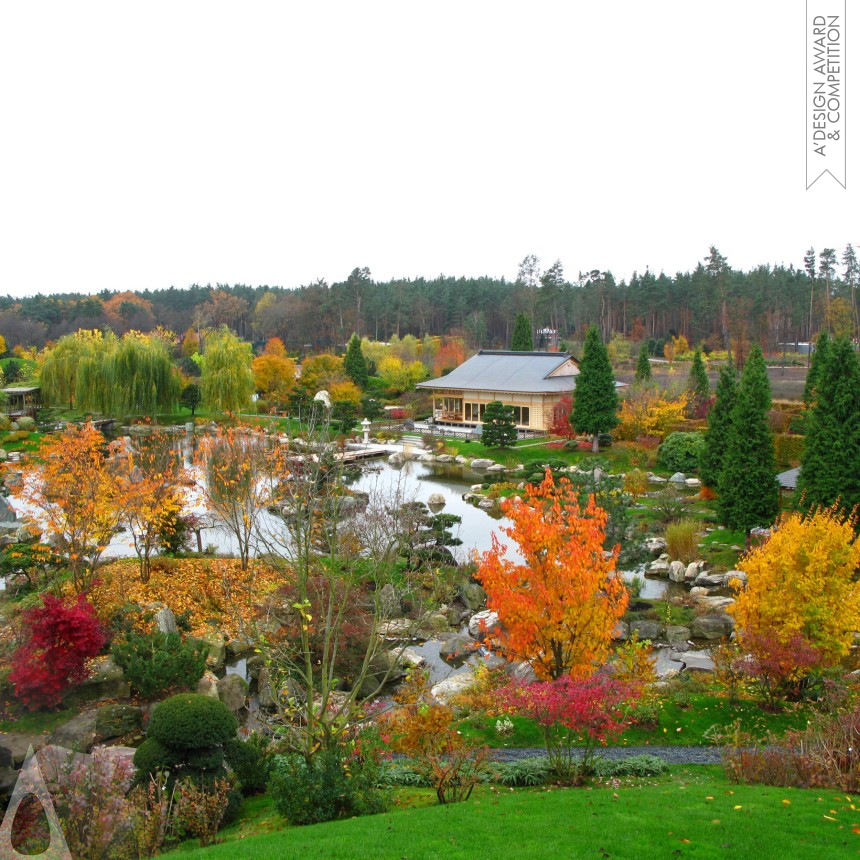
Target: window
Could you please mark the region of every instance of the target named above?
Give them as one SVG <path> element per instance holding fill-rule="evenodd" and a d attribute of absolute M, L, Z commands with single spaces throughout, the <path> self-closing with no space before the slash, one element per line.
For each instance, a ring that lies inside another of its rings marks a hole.
<path fill-rule="evenodd" d="M 465 403 L 465 415 L 464 420 L 468 421 L 479 422 L 483 420 L 485 408 L 485 404 L 471 403 Z"/>

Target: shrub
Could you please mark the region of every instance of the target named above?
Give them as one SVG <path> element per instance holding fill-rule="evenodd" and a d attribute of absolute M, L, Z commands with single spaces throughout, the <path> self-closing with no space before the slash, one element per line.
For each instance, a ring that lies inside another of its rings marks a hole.
<path fill-rule="evenodd" d="M 177 826 L 198 838 L 201 848 L 212 844 L 229 803 L 230 785 L 226 779 L 218 779 L 205 786 L 198 785 L 189 780 L 183 780 L 177 784 L 175 815 Z"/>
<path fill-rule="evenodd" d="M 682 496 L 675 487 L 667 483 L 655 494 L 653 508 L 661 523 L 666 525 L 678 520 L 683 516 L 684 510 L 684 502 Z"/>
<path fill-rule="evenodd" d="M 507 787 L 525 787 L 542 785 L 549 781 L 552 774 L 551 766 L 549 760 L 544 758 L 529 758 L 497 763 L 492 774 L 492 781 Z"/>
<path fill-rule="evenodd" d="M 88 675 L 86 661 L 98 654 L 105 642 L 105 637 L 93 607 L 82 594 L 71 606 L 51 595 L 45 594 L 42 599 L 44 604 L 22 611 L 25 640 L 12 656 L 13 668 L 8 678 L 15 688 L 15 695 L 31 709 L 56 706 L 61 700 L 63 694 L 71 685 L 83 681 Z"/>
<path fill-rule="evenodd" d="M 273 756 L 269 787 L 276 809 L 294 825 L 313 824 L 353 815 L 372 814 L 383 811 L 387 806 L 387 795 L 378 787 L 378 781 L 368 778 L 369 774 L 363 767 L 348 767 L 345 751 L 340 749 L 319 751 L 310 761 L 299 755 Z"/>
<path fill-rule="evenodd" d="M 786 468 L 798 465 L 803 455 L 805 440 L 804 436 L 779 433 L 774 436 L 774 446 L 776 465 L 782 468 Z"/>
<path fill-rule="evenodd" d="M 704 436 L 699 432 L 674 432 L 669 435 L 659 448 L 658 459 L 663 467 L 673 472 L 692 472 L 698 470 L 701 454 L 704 448 Z"/>
<path fill-rule="evenodd" d="M 36 430 L 36 422 L 34 418 L 30 416 L 22 416 L 16 420 L 20 431 L 25 431 L 30 432 Z"/>
<path fill-rule="evenodd" d="M 239 782 L 242 794 L 248 796 L 264 791 L 269 777 L 269 762 L 266 754 L 268 742 L 264 735 L 256 733 L 246 740 L 232 738 L 224 744 L 225 760 L 234 773 Z"/>
<path fill-rule="evenodd" d="M 658 756 L 647 754 L 632 756 L 618 760 L 600 759 L 595 764 L 595 774 L 602 778 L 625 777 L 644 777 L 655 776 L 667 773 L 669 769 L 667 762 Z"/>
<path fill-rule="evenodd" d="M 191 688 L 202 676 L 206 667 L 207 645 L 198 641 L 183 641 L 178 633 L 158 633 L 147 634 L 128 633 L 123 641 L 114 642 L 112 652 L 115 661 L 123 670 L 130 685 L 143 696 L 149 698 L 160 692 L 175 688 Z"/>
<path fill-rule="evenodd" d="M 670 558 L 679 560 L 687 564 L 695 560 L 699 554 L 699 541 L 701 524 L 696 520 L 689 517 L 667 525 L 665 533 L 668 554 Z"/>

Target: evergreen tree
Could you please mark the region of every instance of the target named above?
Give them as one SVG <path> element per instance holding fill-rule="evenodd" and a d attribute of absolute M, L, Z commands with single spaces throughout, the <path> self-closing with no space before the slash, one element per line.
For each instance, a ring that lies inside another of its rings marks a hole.
<path fill-rule="evenodd" d="M 344 371 L 353 383 L 363 390 L 367 388 L 368 374 L 367 364 L 361 349 L 361 341 L 354 332 L 348 344 L 344 362 Z"/>
<path fill-rule="evenodd" d="M 494 401 L 487 404 L 484 413 L 481 440 L 485 446 L 503 448 L 514 444 L 517 439 L 517 432 L 512 407 L 503 405 L 500 401 Z"/>
<path fill-rule="evenodd" d="M 807 375 L 803 395 L 803 400 L 806 410 L 811 409 L 815 400 L 815 392 L 820 377 L 822 365 L 826 363 L 830 350 L 830 339 L 828 333 L 825 331 L 820 333 L 817 339 Z"/>
<path fill-rule="evenodd" d="M 773 441 L 767 418 L 771 402 L 770 386 L 762 352 L 757 344 L 751 348 L 743 371 L 731 417 L 731 426 L 718 485 L 719 489 L 718 510 L 722 522 L 729 528 L 745 530 L 748 542 L 751 528 L 769 526 L 779 512 L 779 491 L 777 486 Z"/>
<path fill-rule="evenodd" d="M 511 350 L 527 352 L 534 350 L 533 338 L 530 317 L 526 314 L 522 313 L 517 316 L 513 333 L 511 345 Z"/>
<path fill-rule="evenodd" d="M 701 351 L 697 349 L 694 354 L 693 360 L 691 366 L 688 383 L 688 388 L 693 403 L 694 409 L 700 406 L 707 401 L 710 395 L 710 385 L 701 355 Z"/>
<path fill-rule="evenodd" d="M 609 433 L 617 424 L 618 399 L 614 377 L 606 348 L 602 341 L 597 327 L 592 325 L 588 330 L 585 341 L 582 361 L 576 380 L 574 401 L 570 416 L 570 422 L 577 433 L 583 433 L 593 436 L 593 453 L 598 451 L 599 433 Z"/>
<path fill-rule="evenodd" d="M 814 400 L 808 424 L 798 489 L 805 493 L 805 502 L 811 506 L 829 506 L 839 501 L 842 507 L 849 511 L 860 502 L 860 471 L 856 468 L 860 460 L 860 363 L 849 339 L 841 336 L 830 344 L 815 388 Z"/>
<path fill-rule="evenodd" d="M 634 381 L 637 382 L 645 382 L 650 380 L 652 375 L 647 342 L 643 341 L 641 345 L 638 357 Z"/>
<path fill-rule="evenodd" d="M 705 444 L 700 463 L 700 477 L 703 484 L 708 487 L 714 489 L 718 486 L 719 478 L 722 471 L 725 453 L 731 432 L 731 418 L 737 394 L 737 373 L 732 365 L 727 365 L 721 369 L 716 389 L 716 397 L 714 405 L 708 415 L 708 429 L 705 439 Z"/>

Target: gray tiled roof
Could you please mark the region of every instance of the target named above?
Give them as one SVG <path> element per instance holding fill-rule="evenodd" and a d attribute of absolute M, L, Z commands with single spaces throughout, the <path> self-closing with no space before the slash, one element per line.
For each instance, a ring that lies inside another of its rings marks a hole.
<path fill-rule="evenodd" d="M 496 392 L 571 392 L 575 385 L 575 375 L 546 378 L 570 359 L 570 355 L 565 353 L 492 351 L 483 350 L 445 376 L 419 383 L 418 387 L 439 390 L 478 390 Z"/>
<path fill-rule="evenodd" d="M 797 488 L 797 483 L 800 471 L 800 467 L 797 467 L 778 474 L 776 477 L 781 488 L 793 490 Z"/>

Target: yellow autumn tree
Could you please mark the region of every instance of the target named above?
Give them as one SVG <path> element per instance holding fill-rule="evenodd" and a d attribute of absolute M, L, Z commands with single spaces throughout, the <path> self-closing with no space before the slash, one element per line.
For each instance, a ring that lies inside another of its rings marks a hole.
<path fill-rule="evenodd" d="M 619 439 L 632 440 L 645 436 L 663 436 L 669 428 L 684 419 L 688 400 L 686 393 L 681 393 L 675 398 L 649 384 L 638 384 L 631 387 L 621 406 L 618 426 L 615 432 Z"/>
<path fill-rule="evenodd" d="M 526 498 L 502 501 L 502 510 L 513 523 L 501 530 L 515 541 L 524 563 L 517 563 L 505 557 L 506 548 L 492 535 L 492 548 L 481 557 L 476 577 L 486 591 L 488 607 L 498 613 L 502 628 L 498 634 L 498 649 L 508 660 L 527 660 L 541 679 L 555 679 L 567 674 L 577 678 L 588 677 L 606 661 L 610 648 L 613 629 L 628 605 L 628 591 L 615 569 L 618 547 L 606 555 L 603 550 L 608 516 L 591 495 L 583 508 L 579 504 L 577 490 L 563 477 L 556 485 L 549 470 L 540 486 L 526 485 Z"/>
<path fill-rule="evenodd" d="M 739 587 L 736 602 L 730 609 L 739 626 L 741 638 L 765 634 L 774 636 L 785 645 L 800 636 L 832 665 L 849 652 L 855 630 L 860 630 L 860 583 L 854 578 L 860 563 L 860 548 L 854 530 L 854 522 L 834 509 L 822 509 L 807 515 L 793 513 L 784 518 L 767 542 L 749 553 L 738 566 L 748 577 L 746 588 Z"/>

